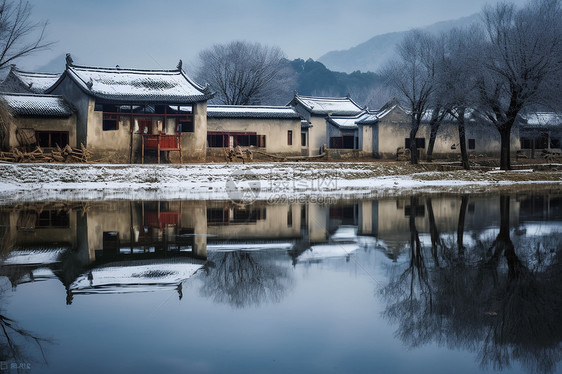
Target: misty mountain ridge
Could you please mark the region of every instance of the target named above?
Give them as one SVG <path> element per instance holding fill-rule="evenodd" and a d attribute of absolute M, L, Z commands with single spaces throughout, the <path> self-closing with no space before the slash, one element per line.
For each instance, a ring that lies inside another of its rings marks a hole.
<path fill-rule="evenodd" d="M 387 62 L 396 56 L 396 45 L 400 43 L 409 30 L 407 31 L 387 33 L 375 36 L 365 42 L 346 50 L 334 51 L 329 52 L 320 57 L 318 61 L 322 62 L 327 68 L 333 71 L 351 73 L 355 71 L 370 72 L 378 72 L 384 65 Z M 435 35 L 442 33 L 447 32 L 456 27 L 460 28 L 469 26 L 480 21 L 480 14 L 474 14 L 469 16 L 453 20 L 439 22 L 419 29 Z"/>

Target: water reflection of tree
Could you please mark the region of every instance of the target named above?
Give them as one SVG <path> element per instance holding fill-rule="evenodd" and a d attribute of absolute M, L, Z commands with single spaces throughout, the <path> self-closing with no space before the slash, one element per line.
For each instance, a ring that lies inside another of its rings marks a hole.
<path fill-rule="evenodd" d="M 216 265 L 210 268 L 201 290 L 203 296 L 210 297 L 216 302 L 229 304 L 237 308 L 256 306 L 269 302 L 276 303 L 282 299 L 287 289 L 293 282 L 287 269 L 266 258 L 262 258 L 259 254 L 240 251 L 234 251 L 209 255 L 210 262 Z"/>
<path fill-rule="evenodd" d="M 35 345 L 41 354 L 42 360 L 46 365 L 47 362 L 42 345 L 50 340 L 42 338 L 23 328 L 14 320 L 6 315 L 0 306 L 0 361 L 8 365 L 7 368 L 11 370 L 11 364 L 18 364 L 18 371 L 24 372 L 29 370 L 28 365 L 37 362 L 29 352 L 30 344 Z M 0 292 L 4 292 L 3 288 Z M 21 364 L 25 367 L 20 367 Z"/>
<path fill-rule="evenodd" d="M 562 311 L 562 234 L 539 239 L 539 244 L 530 239 L 520 241 L 520 246 L 516 249 L 510 235 L 509 218 L 510 196 L 500 196 L 500 229 L 492 244 L 481 241 L 466 250 L 462 238 L 464 230 L 464 216 L 468 200 L 462 201 L 459 219 L 456 244 L 446 243 L 431 231 L 437 229 L 428 200 L 428 206 L 432 244 L 431 257 L 426 258 L 417 241 L 410 240 L 410 261 L 405 271 L 392 279 L 382 294 L 389 303 L 384 315 L 398 325 L 397 336 L 412 348 L 433 341 L 451 348 L 461 348 L 477 352 L 481 367 L 492 367 L 497 370 L 508 368 L 514 360 L 530 370 L 546 373 L 553 372 L 562 358 L 562 327 L 559 322 Z M 420 237 L 414 225 L 410 223 L 411 238 Z"/>

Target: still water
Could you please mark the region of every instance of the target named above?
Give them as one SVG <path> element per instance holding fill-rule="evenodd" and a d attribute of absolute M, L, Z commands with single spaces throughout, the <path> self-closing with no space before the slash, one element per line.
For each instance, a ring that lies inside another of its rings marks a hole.
<path fill-rule="evenodd" d="M 317 204 L 283 204 L 188 201 L 19 204 L 0 208 L 0 372 L 49 373 L 289 373 L 464 373 L 487 372 L 522 373 L 554 373 L 562 371 L 562 193 L 556 190 L 502 195 L 424 196 Z"/>

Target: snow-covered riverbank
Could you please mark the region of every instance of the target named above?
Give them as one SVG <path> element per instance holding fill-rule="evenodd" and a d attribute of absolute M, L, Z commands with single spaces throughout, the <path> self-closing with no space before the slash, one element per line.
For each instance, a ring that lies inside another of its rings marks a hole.
<path fill-rule="evenodd" d="M 278 201 L 300 199 L 319 200 L 329 198 L 346 199 L 408 194 L 412 192 L 483 192 L 501 189 L 542 187 L 549 188 L 562 188 L 562 171 L 535 171 L 531 169 L 507 172 L 474 170 L 430 171 L 434 166 L 421 165 L 415 166 L 402 163 L 319 163 L 199 164 L 173 165 L 93 165 L 71 164 L 0 164 L 0 201 L 5 204 L 26 201 L 54 201 L 141 200 L 263 200 Z M 560 165 L 554 165 L 553 169 L 560 170 Z"/>

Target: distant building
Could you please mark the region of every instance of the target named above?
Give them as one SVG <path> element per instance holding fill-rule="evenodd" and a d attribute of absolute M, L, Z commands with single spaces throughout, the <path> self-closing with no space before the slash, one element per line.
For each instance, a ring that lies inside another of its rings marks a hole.
<path fill-rule="evenodd" d="M 300 140 L 301 127 L 301 117 L 292 107 L 258 106 L 221 106 L 209 105 L 207 112 L 207 142 L 209 155 L 224 155 L 223 148 L 244 147 L 254 147 L 257 151 L 270 154 L 289 156 L 301 156 L 303 147 Z"/>
<path fill-rule="evenodd" d="M 329 142 L 326 120 L 329 116 L 333 117 L 356 116 L 364 112 L 364 108 L 362 108 L 349 97 L 341 98 L 317 97 L 302 96 L 295 93 L 294 97 L 288 105 L 293 107 L 302 117 L 306 121 L 301 128 L 302 138 L 302 143 L 306 143 L 309 156 L 317 155 L 323 152 L 324 146 L 328 146 Z M 348 131 L 346 134 L 352 133 Z"/>
<path fill-rule="evenodd" d="M 47 73 L 25 72 L 17 69 L 15 65 L 11 65 L 11 69 L 6 78 L 0 85 L 0 92 L 21 93 L 44 94 L 46 90 L 54 85 L 60 77 L 61 74 Z"/>
<path fill-rule="evenodd" d="M 411 122 L 410 114 L 394 99 L 378 110 L 370 110 L 359 105 L 349 97 L 318 97 L 295 95 L 286 106 L 246 106 L 206 105 L 213 94 L 209 88 L 197 84 L 184 73 L 181 63 L 173 70 L 147 70 L 77 66 L 68 54 L 66 69 L 62 74 L 24 72 L 13 66 L 0 88 L 0 96 L 12 111 L 14 121 L 8 125 L 9 135 L 3 141 L 3 148 L 21 146 L 32 148 L 38 145 L 43 148 L 85 145 L 92 153 L 94 162 L 133 163 L 160 161 L 161 155 L 169 162 L 188 160 L 204 161 L 207 156 L 222 157 L 232 149 L 250 150 L 256 159 L 264 155 L 278 157 L 311 157 L 326 154 L 333 159 L 366 157 L 395 159 L 400 149 L 409 149 Z M 519 125 L 513 128 L 511 143 L 512 152 L 536 158 L 538 149 L 561 149 L 562 135 L 560 116 L 549 113 L 535 113 L 522 116 Z M 474 155 L 499 156 L 500 148 L 499 131 L 471 111 L 466 112 L 466 140 L 468 153 Z M 457 158 L 461 154 L 457 122 L 447 117 L 440 125 L 433 151 L 433 158 Z M 430 138 L 431 109 L 424 117 L 416 138 L 420 159 L 426 159 Z"/>
<path fill-rule="evenodd" d="M 537 157 L 545 151 L 551 151 L 555 150 L 559 151 L 562 147 L 562 115 L 551 112 L 535 112 L 522 115 L 520 118 L 519 129 L 520 127 L 521 154 L 533 158 Z"/>

